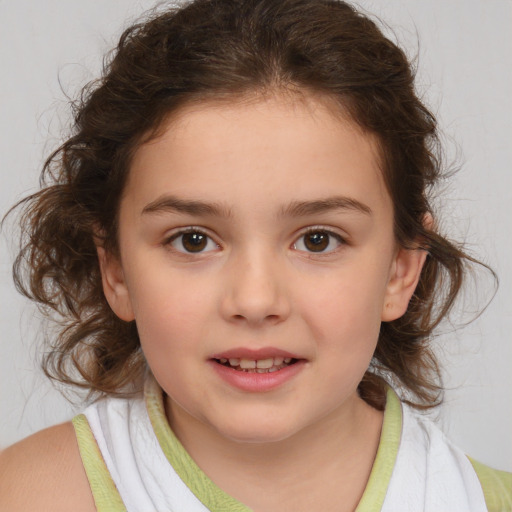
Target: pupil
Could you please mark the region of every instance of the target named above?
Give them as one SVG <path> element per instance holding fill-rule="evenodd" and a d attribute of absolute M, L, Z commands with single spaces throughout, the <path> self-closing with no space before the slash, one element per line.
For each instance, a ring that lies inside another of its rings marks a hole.
<path fill-rule="evenodd" d="M 329 243 L 329 236 L 327 233 L 319 232 L 315 232 L 305 236 L 305 244 L 308 250 L 315 252 L 320 252 L 326 249 Z"/>
<path fill-rule="evenodd" d="M 199 252 L 203 250 L 206 246 L 207 241 L 207 237 L 200 233 L 183 233 L 182 243 L 184 248 L 189 252 Z"/>

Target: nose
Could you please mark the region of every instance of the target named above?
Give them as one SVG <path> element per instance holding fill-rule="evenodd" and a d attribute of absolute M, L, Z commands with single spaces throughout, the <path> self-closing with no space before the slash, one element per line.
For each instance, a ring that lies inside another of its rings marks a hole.
<path fill-rule="evenodd" d="M 265 255 L 252 250 L 252 254 L 241 255 L 233 260 L 227 269 L 223 297 L 221 302 L 222 316 L 227 320 L 231 322 L 245 323 L 252 326 L 257 326 L 265 324 L 277 324 L 287 319 L 290 313 L 290 301 L 287 291 L 285 271 L 279 263 L 278 259 L 270 254 Z"/>

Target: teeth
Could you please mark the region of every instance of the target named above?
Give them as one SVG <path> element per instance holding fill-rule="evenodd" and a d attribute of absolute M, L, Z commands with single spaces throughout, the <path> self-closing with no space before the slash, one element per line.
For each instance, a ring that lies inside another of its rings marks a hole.
<path fill-rule="evenodd" d="M 243 369 L 252 369 L 256 368 L 256 362 L 255 360 L 241 359 L 240 362 L 240 367 Z"/>
<path fill-rule="evenodd" d="M 268 358 L 259 360 L 255 360 L 240 358 L 219 358 L 219 363 L 224 364 L 228 363 L 232 367 L 244 371 L 253 371 L 259 373 L 268 373 L 277 371 L 292 362 L 292 358 L 274 357 L 276 358 Z"/>
<path fill-rule="evenodd" d="M 267 358 L 269 359 L 257 360 L 256 363 L 256 367 L 259 369 L 268 369 L 275 365 L 274 359 L 272 358 Z"/>

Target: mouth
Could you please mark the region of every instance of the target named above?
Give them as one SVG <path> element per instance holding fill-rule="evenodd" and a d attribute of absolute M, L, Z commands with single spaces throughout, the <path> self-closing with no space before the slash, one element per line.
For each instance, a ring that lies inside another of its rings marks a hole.
<path fill-rule="evenodd" d="M 256 393 L 266 393 L 280 388 L 290 381 L 297 378 L 307 367 L 308 360 L 302 358 L 297 354 L 291 353 L 276 347 L 262 347 L 258 349 L 243 347 L 239 347 L 219 353 L 211 354 L 209 361 L 219 377 L 231 387 L 243 392 Z"/>
<path fill-rule="evenodd" d="M 279 357 L 270 357 L 263 359 L 229 358 L 215 358 L 213 359 L 216 363 L 233 370 L 248 373 L 257 373 L 262 374 L 269 373 L 273 373 L 295 364 L 299 361 L 298 359 L 278 356 Z"/>

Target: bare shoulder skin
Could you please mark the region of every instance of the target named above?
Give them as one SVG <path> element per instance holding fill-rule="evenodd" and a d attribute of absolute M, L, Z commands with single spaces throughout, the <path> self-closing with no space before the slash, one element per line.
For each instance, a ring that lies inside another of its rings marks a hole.
<path fill-rule="evenodd" d="M 58 512 L 72 510 L 76 512 L 94 512 L 96 509 L 85 472 L 81 460 L 72 423 L 68 422 L 45 429 L 23 440 L 0 452 L 0 512 L 14 512 L 32 510 Z"/>

